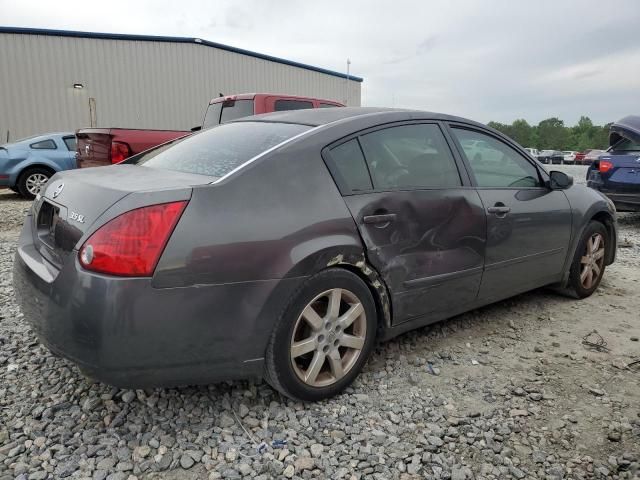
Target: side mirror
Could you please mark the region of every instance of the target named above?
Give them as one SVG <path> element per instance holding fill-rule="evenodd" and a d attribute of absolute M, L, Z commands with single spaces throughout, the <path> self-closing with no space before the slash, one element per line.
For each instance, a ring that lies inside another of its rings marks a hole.
<path fill-rule="evenodd" d="M 567 189 L 573 185 L 573 177 L 568 175 L 563 172 L 559 171 L 552 171 L 549 173 L 550 179 L 550 188 L 556 190 L 563 189 Z"/>

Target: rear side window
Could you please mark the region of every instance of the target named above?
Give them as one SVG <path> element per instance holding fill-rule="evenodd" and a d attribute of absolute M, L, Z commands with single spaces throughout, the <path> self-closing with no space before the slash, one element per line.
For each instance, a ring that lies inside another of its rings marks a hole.
<path fill-rule="evenodd" d="M 75 151 L 76 149 L 76 137 L 74 136 L 72 137 L 64 137 L 63 140 L 65 144 L 69 151 Z"/>
<path fill-rule="evenodd" d="M 52 150 L 57 148 L 55 143 L 52 139 L 49 139 L 31 144 L 30 147 L 33 149 Z"/>
<path fill-rule="evenodd" d="M 313 108 L 313 103 L 308 101 L 294 100 L 290 100 L 282 99 L 277 101 L 276 99 L 274 109 L 276 111 L 283 111 L 303 109 L 309 109 Z"/>
<path fill-rule="evenodd" d="M 376 131 L 359 137 L 376 188 L 380 189 L 431 188 L 443 188 L 461 186 L 461 180 L 454 159 L 447 143 L 439 127 L 434 124 L 416 124 L 399 126 Z"/>
<path fill-rule="evenodd" d="M 332 172 L 339 187 L 343 192 L 347 191 L 355 192 L 371 190 L 372 186 L 366 163 L 357 139 L 352 139 L 330 150 L 330 161 L 332 165 Z"/>
<path fill-rule="evenodd" d="M 222 177 L 264 151 L 312 128 L 306 125 L 259 122 L 237 122 L 212 128 L 182 139 L 178 143 L 166 145 L 141 155 L 129 163 L 150 167 L 204 175 L 215 177 Z"/>
<path fill-rule="evenodd" d="M 319 103 L 319 108 L 334 108 L 339 106 L 337 105 L 325 103 Z"/>

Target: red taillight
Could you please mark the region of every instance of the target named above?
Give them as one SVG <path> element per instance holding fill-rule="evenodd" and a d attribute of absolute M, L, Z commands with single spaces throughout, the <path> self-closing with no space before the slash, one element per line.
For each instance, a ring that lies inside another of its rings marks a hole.
<path fill-rule="evenodd" d="M 114 164 L 121 162 L 130 156 L 130 149 L 128 144 L 121 142 L 113 141 L 111 145 L 111 163 Z"/>
<path fill-rule="evenodd" d="M 601 173 L 605 173 L 612 169 L 613 168 L 613 164 L 611 162 L 607 161 L 601 161 L 599 162 L 599 166 L 598 168 Z"/>
<path fill-rule="evenodd" d="M 151 276 L 164 249 L 169 238 L 188 202 L 184 201 L 175 202 L 148 206 L 127 212 L 111 220 L 91 235 L 83 245 L 79 253 L 79 261 L 85 269 L 101 273 L 119 276 Z"/>

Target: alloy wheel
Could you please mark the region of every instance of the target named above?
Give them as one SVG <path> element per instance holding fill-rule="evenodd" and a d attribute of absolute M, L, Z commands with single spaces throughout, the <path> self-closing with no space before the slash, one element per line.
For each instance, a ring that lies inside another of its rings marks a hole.
<path fill-rule="evenodd" d="M 45 184 L 48 182 L 49 177 L 44 174 L 40 173 L 31 173 L 26 179 L 25 183 L 27 191 L 31 194 L 35 196 L 40 193 Z"/>
<path fill-rule="evenodd" d="M 296 321 L 290 343 L 290 356 L 293 369 L 300 380 L 309 386 L 324 387 L 334 384 L 346 375 L 356 363 L 365 344 L 367 329 L 366 315 L 363 305 L 356 295 L 346 289 L 334 288 L 321 293 L 308 303 Z"/>
<path fill-rule="evenodd" d="M 605 249 L 605 243 L 602 234 L 598 233 L 595 233 L 590 236 L 586 244 L 584 255 L 581 258 L 581 269 L 580 280 L 582 287 L 587 290 L 591 289 L 598 279 L 603 269 Z"/>

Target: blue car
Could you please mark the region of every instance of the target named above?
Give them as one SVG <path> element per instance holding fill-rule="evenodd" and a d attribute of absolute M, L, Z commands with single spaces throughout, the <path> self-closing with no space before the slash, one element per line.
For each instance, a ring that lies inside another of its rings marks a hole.
<path fill-rule="evenodd" d="M 640 211 L 640 116 L 631 115 L 624 118 L 615 123 L 610 127 L 609 142 L 610 146 L 608 150 L 592 163 L 587 172 L 587 185 L 602 192 L 612 200 L 619 211 Z"/>
<path fill-rule="evenodd" d="M 76 140 L 74 132 L 65 132 L 61 133 L 53 133 L 29 137 L 10 144 L 0 145 L 0 188 L 9 188 L 27 198 L 34 198 L 41 190 L 51 176 L 60 171 L 76 168 Z"/>

